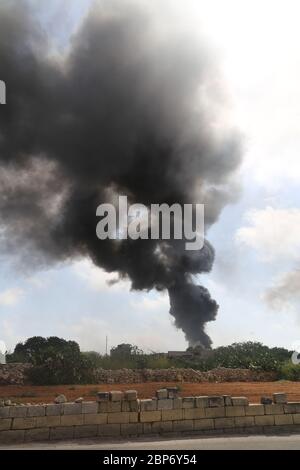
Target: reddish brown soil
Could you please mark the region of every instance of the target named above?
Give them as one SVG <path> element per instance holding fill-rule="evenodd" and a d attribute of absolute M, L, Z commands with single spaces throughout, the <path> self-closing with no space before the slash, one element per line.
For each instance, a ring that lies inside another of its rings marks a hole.
<path fill-rule="evenodd" d="M 157 382 L 126 384 L 116 384 L 112 385 L 104 384 L 98 385 L 34 386 L 0 386 L 0 398 L 12 399 L 16 403 L 46 403 L 53 402 L 54 398 L 59 394 L 65 394 L 68 400 L 72 401 L 79 397 L 83 397 L 86 400 L 95 400 L 97 391 L 121 390 L 136 389 L 140 398 L 149 398 L 155 395 L 155 390 L 169 386 L 179 386 L 181 396 L 212 395 L 220 395 L 243 396 L 248 397 L 251 403 L 258 403 L 262 395 L 268 396 L 275 392 L 287 392 L 289 401 L 300 401 L 300 382 L 277 381 L 279 382 L 252 382 L 248 383 L 244 382 L 210 383 L 163 383 Z"/>

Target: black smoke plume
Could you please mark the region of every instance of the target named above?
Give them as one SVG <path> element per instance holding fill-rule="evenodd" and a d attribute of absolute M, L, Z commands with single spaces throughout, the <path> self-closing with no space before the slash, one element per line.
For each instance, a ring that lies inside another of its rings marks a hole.
<path fill-rule="evenodd" d="M 21 254 L 24 265 L 47 266 L 52 262 L 66 261 L 81 256 L 89 256 L 95 264 L 109 272 L 117 272 L 121 278 L 129 278 L 133 289 L 168 290 L 172 313 L 177 327 L 182 329 L 191 344 L 199 343 L 208 348 L 211 342 L 204 329 L 206 323 L 215 319 L 218 307 L 206 289 L 193 283 L 193 275 L 210 271 L 214 258 L 214 250 L 208 241 L 200 252 L 185 252 L 184 241 L 141 240 L 99 241 L 96 237 L 96 207 L 101 203 L 113 200 L 117 194 L 127 194 L 131 203 L 206 203 L 206 228 L 216 221 L 223 207 L 235 197 L 234 172 L 240 160 L 240 136 L 222 121 L 222 86 L 217 70 L 211 62 L 209 51 L 188 33 L 180 33 L 150 7 L 151 2 L 116 0 L 95 2 L 62 56 L 56 53 L 26 1 L 2 0 L 0 7 L 0 78 L 7 83 L 7 104 L 0 107 L 0 241 L 8 252 Z"/>

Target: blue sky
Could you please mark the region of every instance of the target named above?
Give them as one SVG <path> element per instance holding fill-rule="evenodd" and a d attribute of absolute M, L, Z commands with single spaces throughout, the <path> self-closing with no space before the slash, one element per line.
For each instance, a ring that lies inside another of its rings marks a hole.
<path fill-rule="evenodd" d="M 212 272 L 199 278 L 209 289 L 220 305 L 217 321 L 208 325 L 207 329 L 215 346 L 244 340 L 258 340 L 270 345 L 292 347 L 293 343 L 300 340 L 299 302 L 300 296 L 299 252 L 300 238 L 300 197 L 299 193 L 300 171 L 300 65 L 299 52 L 300 34 L 298 26 L 300 7 L 296 0 L 261 1 L 215 0 L 191 0 L 184 2 L 168 0 L 161 9 L 161 14 L 171 11 L 168 21 L 176 21 L 181 27 L 199 31 L 212 46 L 228 88 L 228 116 L 244 134 L 245 142 L 244 160 L 239 175 L 242 191 L 239 201 L 225 208 L 219 220 L 209 231 L 208 238 L 216 248 L 216 261 Z M 18 341 L 34 335 L 55 335 L 77 340 L 83 349 L 105 350 L 105 338 L 108 334 L 109 346 L 124 342 L 135 343 L 146 351 L 159 351 L 186 348 L 187 344 L 181 331 L 176 330 L 168 313 L 168 299 L 164 294 L 131 292 L 126 281 L 109 288 L 105 280 L 111 277 L 96 268 L 87 260 L 78 260 L 68 265 L 52 267 L 42 272 L 21 273 L 13 266 L 9 257 L 4 257 L 1 264 L 0 291 L 0 338 L 11 350 Z M 67 47 L 69 35 L 76 29 L 90 2 L 86 0 L 54 0 L 44 1 L 30 0 L 54 43 L 53 48 L 62 51 Z"/>

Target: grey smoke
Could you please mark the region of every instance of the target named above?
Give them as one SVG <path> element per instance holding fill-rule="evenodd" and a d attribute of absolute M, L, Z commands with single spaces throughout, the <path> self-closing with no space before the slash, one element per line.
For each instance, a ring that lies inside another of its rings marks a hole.
<path fill-rule="evenodd" d="M 189 34 L 181 33 L 160 21 L 159 15 L 149 8 L 147 2 L 116 0 L 96 2 L 71 41 L 67 52 L 62 58 L 52 53 L 49 41 L 26 2 L 2 0 L 0 8 L 0 78 L 7 83 L 7 105 L 0 107 L 0 234 L 3 246 L 22 255 L 23 262 L 41 266 L 72 259 L 78 256 L 89 256 L 97 266 L 131 280 L 133 290 L 167 289 L 176 326 L 183 330 L 189 342 L 209 347 L 212 342 L 204 330 L 207 322 L 215 319 L 219 307 L 205 288 L 194 284 L 193 275 L 210 271 L 214 258 L 214 250 L 208 241 L 200 252 L 185 252 L 184 241 L 141 240 L 99 241 L 96 237 L 96 206 L 110 200 L 118 193 L 128 195 L 131 203 L 206 203 L 206 229 L 216 221 L 223 207 L 236 197 L 235 171 L 240 161 L 241 145 L 239 134 L 218 120 L 222 88 L 216 66 L 211 63 L 209 51 Z"/>

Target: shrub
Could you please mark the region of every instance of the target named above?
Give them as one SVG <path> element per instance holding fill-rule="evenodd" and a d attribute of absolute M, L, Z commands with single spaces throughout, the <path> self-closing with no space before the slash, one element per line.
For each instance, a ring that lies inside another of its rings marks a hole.
<path fill-rule="evenodd" d="M 293 364 L 291 361 L 287 361 L 289 362 L 284 363 L 280 369 L 280 378 L 285 380 L 294 381 L 300 381 L 300 365 Z"/>

